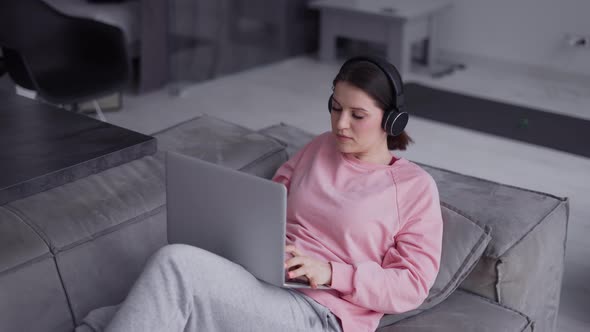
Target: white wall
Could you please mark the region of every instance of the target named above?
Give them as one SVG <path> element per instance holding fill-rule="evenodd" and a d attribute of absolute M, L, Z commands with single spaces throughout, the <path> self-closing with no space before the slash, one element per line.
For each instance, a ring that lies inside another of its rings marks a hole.
<path fill-rule="evenodd" d="M 590 48 L 574 49 L 564 47 L 564 37 L 565 33 L 578 33 L 590 36 L 590 0 L 454 0 L 454 6 L 440 21 L 441 50 L 454 54 L 458 54 L 481 58 L 486 58 L 519 64 L 527 64 L 533 66 L 540 66 L 546 69 L 590 76 Z"/>

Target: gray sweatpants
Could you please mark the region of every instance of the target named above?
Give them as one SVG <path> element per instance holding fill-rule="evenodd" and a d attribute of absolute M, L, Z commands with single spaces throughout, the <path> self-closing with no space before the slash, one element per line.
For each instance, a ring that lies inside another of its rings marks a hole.
<path fill-rule="evenodd" d="M 149 261 L 145 269 L 132 288 L 127 298 L 118 309 L 111 307 L 95 310 L 85 319 L 87 324 L 100 331 L 107 324 L 105 331 L 109 332 L 158 331 L 176 331 L 180 332 L 197 331 L 324 331 L 341 332 L 338 320 L 328 309 L 298 291 L 280 288 L 259 280 L 239 265 L 202 249 L 186 245 L 167 245 L 158 251 Z M 77 331 L 89 330 L 81 327 Z"/>

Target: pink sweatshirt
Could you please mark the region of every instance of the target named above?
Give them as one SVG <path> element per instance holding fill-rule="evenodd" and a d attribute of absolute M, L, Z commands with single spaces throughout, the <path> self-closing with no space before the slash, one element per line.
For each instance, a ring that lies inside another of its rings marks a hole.
<path fill-rule="evenodd" d="M 293 244 L 307 256 L 332 263 L 332 290 L 303 289 L 302 292 L 328 308 L 341 320 L 344 332 L 374 331 L 384 313 L 402 313 L 418 307 L 426 298 L 438 272 L 441 253 L 442 233 L 442 218 L 437 187 L 432 177 L 417 165 L 403 158 L 399 159 L 392 165 L 371 164 L 342 153 L 338 150 L 334 136 L 330 133 L 324 133 L 309 143 L 278 169 L 272 180 L 285 184 L 288 190 L 287 217 L 287 244 Z"/>

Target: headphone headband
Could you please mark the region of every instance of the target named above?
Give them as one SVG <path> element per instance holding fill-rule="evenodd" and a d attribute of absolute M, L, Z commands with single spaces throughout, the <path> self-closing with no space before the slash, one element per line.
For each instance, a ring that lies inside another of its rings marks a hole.
<path fill-rule="evenodd" d="M 404 105 L 403 82 L 401 76 L 398 71 L 393 65 L 388 62 L 377 57 L 361 56 L 357 56 L 351 58 L 344 62 L 341 68 L 343 68 L 348 65 L 354 62 L 359 62 L 363 61 L 372 63 L 380 69 L 386 76 L 391 88 L 394 92 L 395 99 L 393 107 L 399 112 Z"/>

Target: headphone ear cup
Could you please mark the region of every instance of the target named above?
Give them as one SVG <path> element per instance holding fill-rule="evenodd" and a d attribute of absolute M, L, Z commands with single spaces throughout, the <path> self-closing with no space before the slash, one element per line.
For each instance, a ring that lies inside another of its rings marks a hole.
<path fill-rule="evenodd" d="M 403 111 L 401 112 L 395 110 L 384 113 L 382 124 L 383 130 L 390 136 L 397 136 L 401 134 L 404 130 L 408 122 L 409 118 L 408 113 Z"/>
<path fill-rule="evenodd" d="M 332 110 L 332 98 L 333 94 L 331 94 L 329 98 L 328 104 L 328 108 L 330 114 Z"/>

